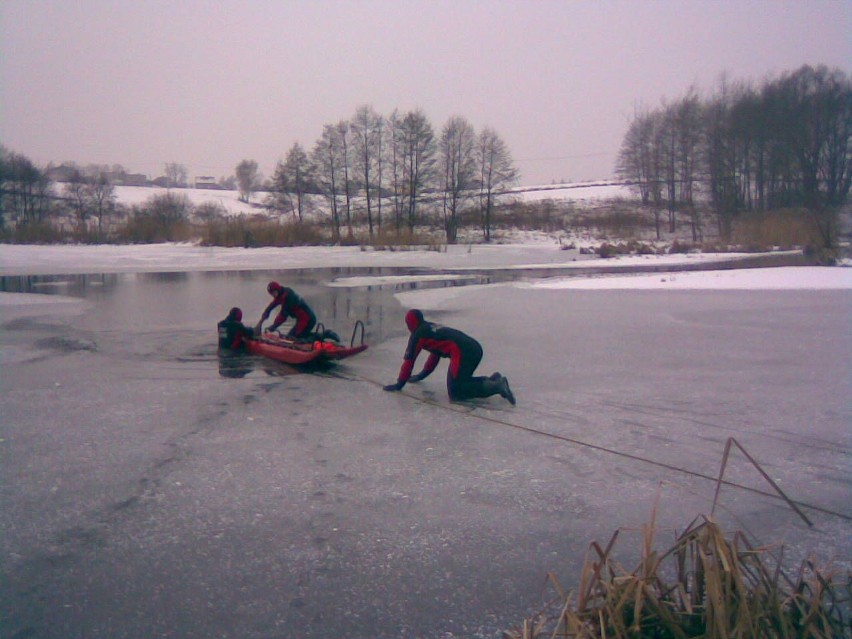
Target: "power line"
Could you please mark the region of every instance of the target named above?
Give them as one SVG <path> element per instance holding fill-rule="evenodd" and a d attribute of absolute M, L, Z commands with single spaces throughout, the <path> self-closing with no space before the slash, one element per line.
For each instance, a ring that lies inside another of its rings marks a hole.
<path fill-rule="evenodd" d="M 588 158 L 594 157 L 612 156 L 616 154 L 612 152 L 596 152 L 594 153 L 581 154 L 562 156 L 530 158 L 519 158 L 518 162 L 528 161 L 557 161 Z"/>

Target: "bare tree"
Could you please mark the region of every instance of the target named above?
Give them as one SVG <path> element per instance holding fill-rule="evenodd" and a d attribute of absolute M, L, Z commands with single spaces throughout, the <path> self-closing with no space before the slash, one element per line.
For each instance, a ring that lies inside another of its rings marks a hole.
<path fill-rule="evenodd" d="M 846 201 L 852 180 L 852 84 L 847 76 L 839 71 L 830 71 L 825 65 L 815 68 L 805 66 L 778 82 L 787 107 L 789 131 L 793 134 L 796 168 L 801 180 L 801 193 L 803 202 L 811 214 L 824 246 L 830 249 L 836 245 L 839 227 L 837 213 L 838 207 Z"/>
<path fill-rule="evenodd" d="M 384 198 L 384 159 L 385 155 L 384 150 L 384 146 L 386 137 L 384 133 L 385 123 L 385 119 L 381 116 L 377 123 L 378 127 L 375 138 L 376 148 L 375 158 L 376 168 L 375 174 L 376 178 L 375 185 L 376 189 L 377 209 L 376 222 L 380 233 L 382 226 L 382 205 Z"/>
<path fill-rule="evenodd" d="M 12 220 L 21 225 L 38 224 L 44 221 L 50 212 L 50 181 L 46 174 L 25 156 L 8 151 L 3 158 L 2 167 L 2 184 L 4 215 L 8 212 Z"/>
<path fill-rule="evenodd" d="M 275 211 L 282 215 L 289 210 L 293 215 L 295 219 L 299 219 L 299 212 L 291 188 L 289 177 L 286 170 L 286 166 L 284 162 L 279 159 L 272 176 L 268 200 L 268 204 L 271 210 Z"/>
<path fill-rule="evenodd" d="M 10 179 L 10 171 L 9 162 L 10 152 L 0 143 L 0 230 L 4 229 L 6 224 L 6 205 L 8 201 L 6 194 Z"/>
<path fill-rule="evenodd" d="M 660 124 L 656 131 L 657 137 L 655 143 L 658 147 L 662 170 L 661 175 L 665 190 L 669 216 L 669 232 L 673 233 L 676 228 L 676 213 L 682 204 L 692 213 L 693 231 L 694 237 L 698 230 L 693 208 L 692 191 L 695 163 L 699 148 L 701 124 L 698 98 L 691 89 L 689 94 L 680 101 L 668 105 L 664 107 Z"/>
<path fill-rule="evenodd" d="M 315 172 L 315 179 L 318 189 L 328 200 L 331 214 L 332 232 L 332 239 L 335 243 L 340 241 L 340 233 L 341 219 L 339 207 L 339 199 L 343 172 L 343 154 L 338 127 L 331 125 L 325 125 L 321 137 L 316 143 L 311 153 L 311 157 Z"/>
<path fill-rule="evenodd" d="M 700 241 L 702 237 L 701 221 L 694 203 L 693 190 L 696 177 L 696 169 L 702 137 L 702 109 L 697 93 L 694 89 L 690 89 L 687 95 L 676 105 L 674 114 L 677 139 L 675 153 L 677 183 L 678 187 L 678 201 L 688 209 L 693 241 Z"/>
<path fill-rule="evenodd" d="M 351 241 L 354 236 L 352 221 L 352 194 L 353 188 L 352 177 L 353 173 L 352 168 L 352 156 L 350 146 L 350 132 L 349 123 L 345 120 L 339 122 L 336 127 L 339 146 L 341 163 L 344 200 L 344 210 L 347 229 L 347 237 Z"/>
<path fill-rule="evenodd" d="M 350 128 L 354 150 L 353 156 L 353 163 L 365 195 L 367 218 L 369 235 L 372 239 L 374 232 L 374 224 L 372 212 L 372 205 L 374 197 L 378 200 L 378 226 L 381 227 L 381 168 L 382 132 L 383 118 L 370 106 L 359 106 L 351 122 Z"/>
<path fill-rule="evenodd" d="M 836 208 L 847 199 L 852 175 L 852 86 L 843 72 L 805 66 L 763 86 L 759 92 L 746 85 L 732 86 L 723 81 L 719 93 L 705 111 L 705 157 L 712 203 L 719 217 L 720 234 L 729 238 L 734 217 L 743 211 L 758 210 L 764 211 L 779 207 L 804 206 L 811 214 L 824 244 L 829 247 L 835 243 L 837 230 Z"/>
<path fill-rule="evenodd" d="M 99 240 L 103 239 L 105 230 L 105 222 L 114 215 L 116 199 L 115 189 L 105 173 L 101 173 L 90 177 L 88 182 L 87 195 L 91 208 L 91 212 L 97 220 L 97 234 Z"/>
<path fill-rule="evenodd" d="M 442 205 L 444 227 L 448 244 L 456 244 L 459 222 L 459 213 L 466 199 L 470 198 L 476 182 L 477 174 L 477 166 L 475 153 L 476 137 L 473 126 L 463 117 L 456 116 L 449 119 L 442 130 L 438 146 L 438 152 L 441 177 Z"/>
<path fill-rule="evenodd" d="M 248 203 L 260 184 L 260 178 L 258 170 L 258 164 L 255 160 L 243 159 L 236 167 L 235 171 L 238 189 L 240 193 L 239 199 L 244 202 Z"/>
<path fill-rule="evenodd" d="M 403 164 L 404 153 L 402 119 L 398 110 L 394 110 L 388 118 L 384 136 L 386 140 L 385 147 L 390 174 L 390 188 L 392 195 L 394 225 L 397 235 L 401 232 L 404 208 L 404 185 L 403 177 L 404 173 Z"/>
<path fill-rule="evenodd" d="M 479 170 L 479 177 L 478 181 L 480 217 L 485 240 L 490 242 L 493 212 L 496 199 L 500 192 L 509 188 L 517 182 L 519 175 L 507 146 L 497 132 L 492 127 L 486 127 L 480 133 L 477 140 L 477 147 Z"/>
<path fill-rule="evenodd" d="M 712 205 L 717 215 L 720 236 L 730 238 L 735 218 L 745 212 L 799 206 L 810 212 L 825 247 L 834 247 L 838 230 L 837 208 L 847 201 L 852 179 L 852 82 L 844 72 L 821 67 L 804 66 L 756 89 L 745 83 L 731 84 L 723 76 L 718 93 L 708 102 L 702 103 L 692 88 L 684 98 L 657 111 L 636 117 L 625 135 L 617 168 L 623 178 L 637 181 L 643 200 L 666 199 L 669 209 L 670 230 L 673 230 L 677 206 L 686 206 L 692 215 L 693 237 L 700 240 L 701 231 L 693 202 L 693 185 L 701 179 L 706 182 Z M 664 197 L 652 187 L 656 182 L 666 187 Z"/>
<path fill-rule="evenodd" d="M 675 107 L 669 106 L 664 109 L 661 125 L 657 130 L 657 144 L 660 150 L 663 183 L 665 187 L 666 195 L 665 199 L 668 207 L 668 229 L 670 233 L 674 233 L 676 229 L 677 187 L 678 183 L 677 170 L 677 147 L 678 133 Z"/>
<path fill-rule="evenodd" d="M 309 187 L 312 168 L 307 154 L 303 147 L 297 141 L 289 150 L 284 162 L 279 162 L 272 179 L 270 199 L 273 208 L 280 211 L 290 210 L 296 220 L 302 221 L 305 208 L 306 194 Z"/>
<path fill-rule="evenodd" d="M 852 79 L 837 70 L 831 72 L 824 70 L 828 76 L 825 82 L 821 108 L 825 118 L 826 137 L 820 174 L 821 182 L 824 188 L 826 205 L 830 207 L 839 207 L 847 200 L 852 184 Z"/>
<path fill-rule="evenodd" d="M 434 177 L 435 153 L 434 131 L 425 114 L 419 109 L 407 113 L 403 119 L 400 128 L 403 157 L 403 181 L 408 226 L 413 232 L 416 220 L 417 205 L 424 192 L 432 182 Z"/>
<path fill-rule="evenodd" d="M 174 162 L 170 163 L 167 163 L 164 168 L 164 174 L 167 179 L 167 187 L 184 187 L 187 183 L 188 171 L 185 165 Z M 98 174 L 105 171 L 99 170 Z"/>
<path fill-rule="evenodd" d="M 719 235 L 728 240 L 731 236 L 734 219 L 745 209 L 745 200 L 741 187 L 740 178 L 744 164 L 742 156 L 748 146 L 747 142 L 741 141 L 742 133 L 741 127 L 736 126 L 732 115 L 741 89 L 729 86 L 725 81 L 720 92 L 705 110 L 704 125 L 705 137 L 704 163 L 707 169 L 710 201 L 717 215 Z"/>
<path fill-rule="evenodd" d="M 115 211 L 115 190 L 106 171 L 100 170 L 93 174 L 79 170 L 75 166 L 64 185 L 64 194 L 70 203 L 71 208 L 77 221 L 78 231 L 81 236 L 85 238 L 90 234 L 89 221 L 93 216 L 97 221 L 97 238 L 101 240 L 104 236 L 104 227 L 107 220 Z"/>
<path fill-rule="evenodd" d="M 67 180 L 63 187 L 63 191 L 70 204 L 71 209 L 77 222 L 78 231 L 81 235 L 85 235 L 87 231 L 87 221 L 90 213 L 87 198 L 87 184 L 88 180 L 81 170 L 75 167 L 68 176 Z"/>
<path fill-rule="evenodd" d="M 650 180 L 646 149 L 651 147 L 652 136 L 648 135 L 648 128 L 647 123 L 651 120 L 647 114 L 635 114 L 623 139 L 616 162 L 616 175 L 622 180 L 629 183 L 638 193 L 643 204 L 648 204 L 650 200 Z"/>
<path fill-rule="evenodd" d="M 661 113 L 645 111 L 635 114 L 622 143 L 616 165 L 616 174 L 639 193 L 642 204 L 653 204 L 656 235 L 658 240 L 661 236 L 661 224 L 660 213 L 662 205 L 661 151 L 657 142 L 659 138 L 658 131 L 661 125 Z"/>
<path fill-rule="evenodd" d="M 143 206 L 143 215 L 152 221 L 157 232 L 161 234 L 164 241 L 172 241 L 178 238 L 177 233 L 180 227 L 188 218 L 192 206 L 186 195 L 169 192 L 151 197 Z"/>

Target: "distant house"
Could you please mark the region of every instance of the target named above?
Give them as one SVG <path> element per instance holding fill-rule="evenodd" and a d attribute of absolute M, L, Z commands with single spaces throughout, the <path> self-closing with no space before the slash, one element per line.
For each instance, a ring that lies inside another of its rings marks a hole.
<path fill-rule="evenodd" d="M 216 181 L 215 177 L 211 176 L 196 176 L 195 181 L 195 189 L 209 189 L 216 190 L 220 188 Z"/>
<path fill-rule="evenodd" d="M 143 174 L 139 174 L 125 173 L 124 176 L 123 186 L 148 186 L 148 180 L 147 175 Z"/>
<path fill-rule="evenodd" d="M 105 175 L 110 183 L 116 186 L 148 186 L 148 181 L 146 174 L 134 174 L 123 171 L 111 171 Z"/>

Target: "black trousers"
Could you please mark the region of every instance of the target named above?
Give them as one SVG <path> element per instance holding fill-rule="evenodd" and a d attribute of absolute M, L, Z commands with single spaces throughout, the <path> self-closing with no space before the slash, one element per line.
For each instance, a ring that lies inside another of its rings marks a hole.
<path fill-rule="evenodd" d="M 452 361 L 447 374 L 447 387 L 450 400 L 461 400 L 479 397 L 487 397 L 496 393 L 493 389 L 486 388 L 489 377 L 474 377 L 473 374 L 483 357 L 483 350 L 479 343 L 471 338 L 459 343 L 460 359 L 457 375 L 454 377 L 452 373 L 453 368 Z"/>

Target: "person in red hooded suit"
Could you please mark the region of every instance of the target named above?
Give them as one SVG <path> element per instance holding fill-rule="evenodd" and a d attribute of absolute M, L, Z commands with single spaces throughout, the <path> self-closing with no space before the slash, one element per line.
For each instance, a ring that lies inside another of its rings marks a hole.
<path fill-rule="evenodd" d="M 260 334 L 263 322 L 267 319 L 275 308 L 280 306 L 280 310 L 267 331 L 274 331 L 291 316 L 295 319 L 295 324 L 287 334 L 287 337 L 297 339 L 309 336 L 316 323 L 316 317 L 314 312 L 307 304 L 293 289 L 284 286 L 272 280 L 267 287 L 268 293 L 274 297 L 264 311 L 260 320 L 255 328 L 255 333 Z"/>
<path fill-rule="evenodd" d="M 452 401 L 486 397 L 498 394 L 514 405 L 516 401 L 507 379 L 497 372 L 488 377 L 474 377 L 473 373 L 483 357 L 482 347 L 476 340 L 459 330 L 438 325 L 425 320 L 422 311 L 413 308 L 405 316 L 406 325 L 411 333 L 398 377 L 397 382 L 383 387 L 385 391 L 400 391 L 407 382 L 418 382 L 427 377 L 435 370 L 441 358 L 450 358 L 447 379 L 447 387 L 449 396 Z M 420 373 L 412 375 L 415 361 L 422 350 L 427 350 L 430 354 Z"/>
<path fill-rule="evenodd" d="M 229 312 L 228 316 L 217 324 L 219 347 L 234 350 L 238 350 L 243 346 L 246 339 L 250 339 L 254 337 L 254 332 L 252 328 L 247 327 L 242 324 L 242 313 L 241 309 L 237 307 L 233 307 Z"/>

